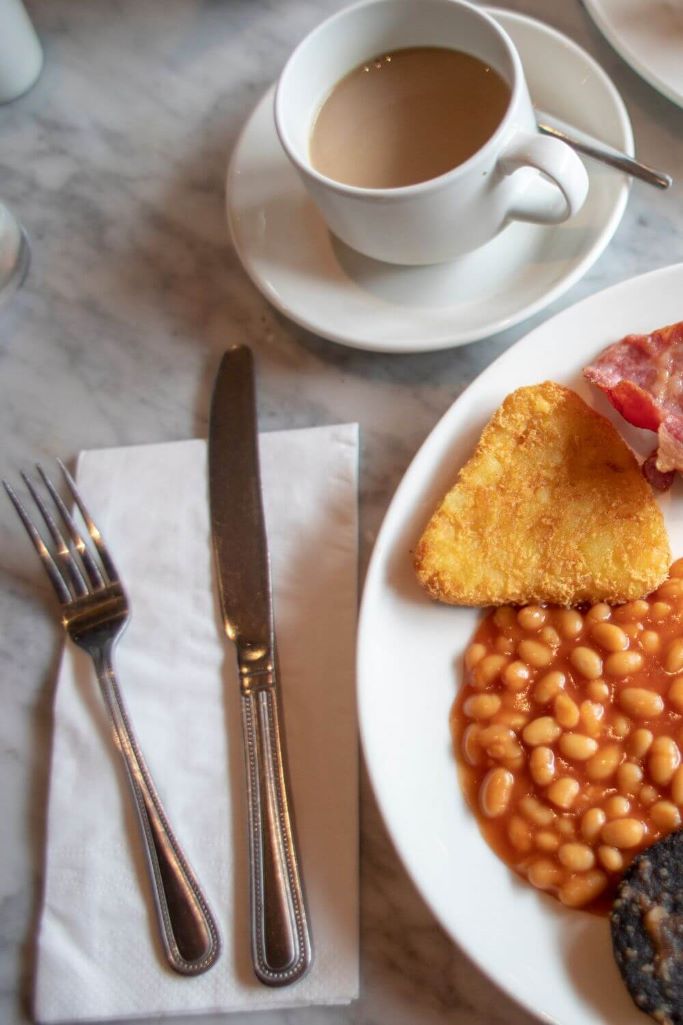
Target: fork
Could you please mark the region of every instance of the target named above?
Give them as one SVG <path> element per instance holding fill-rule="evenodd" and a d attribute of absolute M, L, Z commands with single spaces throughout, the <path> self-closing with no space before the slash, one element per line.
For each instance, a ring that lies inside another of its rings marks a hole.
<path fill-rule="evenodd" d="M 25 473 L 20 474 L 44 521 L 53 546 L 51 551 L 12 487 L 6 481 L 2 482 L 43 564 L 60 603 L 63 625 L 70 638 L 91 656 L 113 728 L 113 739 L 123 759 L 144 845 L 165 956 L 171 968 L 182 975 L 197 975 L 211 968 L 220 954 L 220 942 L 216 924 L 195 876 L 175 838 L 139 746 L 117 682 L 113 660 L 114 648 L 129 619 L 129 602 L 116 569 L 100 533 L 89 514 L 74 481 L 63 463 L 57 460 L 92 543 L 87 543 L 57 490 L 40 466 L 36 467 L 66 529 L 68 541 L 33 482 Z"/>

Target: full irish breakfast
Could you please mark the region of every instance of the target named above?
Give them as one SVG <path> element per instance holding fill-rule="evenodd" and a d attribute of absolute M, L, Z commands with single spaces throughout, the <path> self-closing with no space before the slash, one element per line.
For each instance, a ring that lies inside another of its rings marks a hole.
<path fill-rule="evenodd" d="M 570 389 L 550 381 L 521 388 L 508 395 L 485 426 L 477 446 L 425 526 L 414 553 L 415 571 L 427 594 L 441 602 L 487 609 L 463 655 L 463 680 L 451 711 L 450 726 L 464 795 L 488 844 L 521 878 L 570 907 L 605 913 L 610 909 L 616 959 L 636 1004 L 662 1022 L 680 1022 L 683 1011 L 673 989 L 673 940 L 683 929 L 682 873 L 666 876 L 683 810 L 683 557 L 672 561 L 664 521 L 655 496 L 683 466 L 683 323 L 619 340 L 601 352 L 583 372 L 631 425 L 657 433 L 657 449 L 641 464 L 613 424 Z"/>

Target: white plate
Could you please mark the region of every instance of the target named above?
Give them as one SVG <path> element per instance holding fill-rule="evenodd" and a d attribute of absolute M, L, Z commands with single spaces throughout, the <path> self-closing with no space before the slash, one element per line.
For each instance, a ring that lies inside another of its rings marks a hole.
<path fill-rule="evenodd" d="M 411 552 L 432 510 L 471 453 L 485 423 L 510 390 L 548 379 L 570 386 L 616 423 L 630 444 L 644 455 L 652 446 L 653 435 L 627 427 L 598 392 L 582 381 L 581 369 L 606 345 L 630 332 L 644 332 L 680 319 L 683 312 L 683 263 L 620 284 L 587 299 L 552 318 L 509 349 L 464 392 L 436 426 L 409 467 L 386 514 L 367 573 L 360 618 L 357 661 L 360 729 L 367 766 L 385 822 L 408 872 L 446 931 L 494 981 L 531 1011 L 556 1025 L 643 1025 L 647 1019 L 632 1005 L 612 960 L 607 919 L 566 908 L 518 879 L 488 847 L 461 795 L 447 723 L 456 690 L 459 660 L 479 618 L 478 611 L 432 603 L 418 586 L 412 567 Z M 674 557 L 683 555 L 683 488 L 679 481 L 662 503 Z"/>
<path fill-rule="evenodd" d="M 388 352 L 417 352 L 446 348 L 470 342 L 509 327 L 545 307 L 578 280 L 598 258 L 616 230 L 625 208 L 629 184 L 624 176 L 589 160 L 590 193 L 582 212 L 565 225 L 550 228 L 514 223 L 486 246 L 454 263 L 418 268 L 395 267 L 361 256 L 331 237 L 280 146 L 272 119 L 272 89 L 259 103 L 247 122 L 233 152 L 227 180 L 228 220 L 235 248 L 249 276 L 270 302 L 290 319 L 317 334 L 351 347 Z M 521 54 L 534 104 L 632 154 L 633 142 L 629 119 L 620 96 L 601 68 L 578 46 L 554 30 L 526 16 L 490 9 L 514 40 Z"/>
<path fill-rule="evenodd" d="M 683 7 L 679 0 L 583 0 L 584 5 L 599 29 L 618 54 L 646 81 L 674 103 L 683 106 Z"/>

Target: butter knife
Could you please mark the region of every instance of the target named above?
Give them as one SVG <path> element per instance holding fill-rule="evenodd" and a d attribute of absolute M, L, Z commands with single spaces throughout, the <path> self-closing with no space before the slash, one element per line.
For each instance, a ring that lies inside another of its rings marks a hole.
<path fill-rule="evenodd" d="M 253 357 L 248 346 L 235 346 L 224 353 L 216 379 L 211 406 L 208 450 L 210 511 L 213 545 L 225 632 L 236 648 L 241 694 L 241 715 L 247 781 L 252 958 L 255 976 L 266 986 L 285 986 L 301 978 L 311 965 L 312 949 L 292 817 L 283 742 L 268 550 L 261 495 Z"/>

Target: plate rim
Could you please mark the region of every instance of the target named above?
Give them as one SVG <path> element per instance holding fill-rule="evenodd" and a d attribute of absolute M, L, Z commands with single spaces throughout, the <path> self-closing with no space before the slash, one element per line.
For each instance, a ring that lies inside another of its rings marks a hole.
<path fill-rule="evenodd" d="M 293 307 L 287 300 L 257 268 L 252 248 L 242 244 L 238 225 L 239 215 L 231 200 L 233 182 L 238 174 L 237 163 L 246 133 L 263 106 L 270 102 L 276 84 L 271 84 L 249 113 L 237 137 L 228 163 L 225 187 L 226 218 L 233 247 L 246 273 L 259 292 L 282 314 L 294 323 L 317 336 L 348 348 L 387 354 L 417 354 L 452 349 L 493 337 L 535 315 L 564 294 L 579 281 L 598 260 L 612 239 L 624 215 L 631 189 L 631 179 L 624 175 L 615 185 L 615 193 L 610 212 L 582 259 L 552 287 L 527 305 L 478 327 L 458 331 L 457 326 L 443 327 L 424 344 L 415 337 L 397 343 L 380 337 L 358 334 L 357 325 L 344 332 L 312 320 L 298 307 Z M 507 32 L 506 21 L 529 25 L 535 30 L 552 37 L 583 61 L 611 99 L 615 112 L 615 122 L 623 136 L 623 141 L 618 144 L 633 154 L 633 129 L 625 103 L 612 79 L 592 55 L 572 38 L 537 18 L 493 5 L 484 5 L 484 10 L 503 20 L 503 27 Z M 415 336 L 421 333 L 416 323 Z"/>
<path fill-rule="evenodd" d="M 639 77 L 664 97 L 679 107 L 683 107 L 683 87 L 679 91 L 673 87 L 663 78 L 658 75 L 649 65 L 644 63 L 633 49 L 625 43 L 619 33 L 615 31 L 610 20 L 606 14 L 602 0 L 582 0 L 589 15 L 598 29 L 615 52 Z"/>
<path fill-rule="evenodd" d="M 440 436 L 449 431 L 449 422 L 457 416 L 457 407 L 465 402 L 482 377 L 511 358 L 519 347 L 532 346 L 536 336 L 546 332 L 563 319 L 571 320 L 633 288 L 634 284 L 667 276 L 678 277 L 683 288 L 683 261 L 638 274 L 611 285 L 580 300 L 534 327 L 502 353 L 479 373 L 437 420 L 412 457 L 390 499 L 378 530 L 365 574 L 359 608 L 356 649 L 356 691 L 360 744 L 369 780 L 378 810 L 395 852 L 416 890 L 448 937 L 477 967 L 488 980 L 524 1010 L 554 1025 L 564 1025 L 557 1017 L 550 1018 L 531 1003 L 529 998 L 517 990 L 507 977 L 502 979 L 496 976 L 492 967 L 467 946 L 466 937 L 453 928 L 444 910 L 436 905 L 424 888 L 418 873 L 413 871 L 411 855 L 400 844 L 395 834 L 391 815 L 385 802 L 385 786 L 376 755 L 366 705 L 368 688 L 364 683 L 366 672 L 364 665 L 369 659 L 363 654 L 373 641 L 368 636 L 372 592 L 381 587 L 380 575 L 385 568 L 395 546 L 398 535 L 394 528 L 394 517 L 399 515 L 404 494 L 410 493 L 412 481 L 425 453 L 434 445 L 438 448 Z"/>

